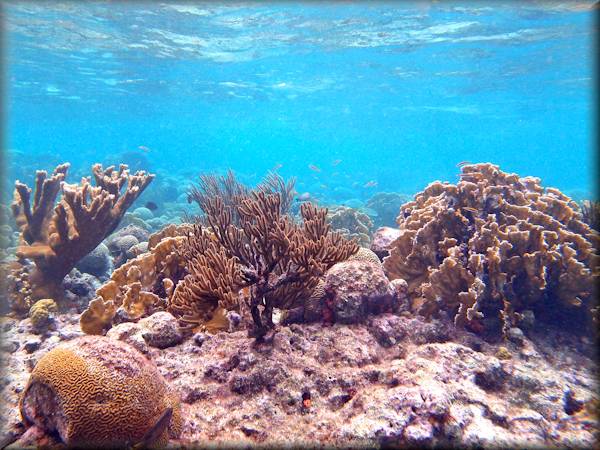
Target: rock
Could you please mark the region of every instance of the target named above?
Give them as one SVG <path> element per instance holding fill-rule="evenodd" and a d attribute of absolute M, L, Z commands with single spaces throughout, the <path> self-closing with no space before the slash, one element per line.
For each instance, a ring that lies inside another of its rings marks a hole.
<path fill-rule="evenodd" d="M 76 269 L 74 269 L 64 278 L 63 285 L 65 290 L 69 291 L 80 299 L 80 301 L 89 300 L 95 296 L 95 292 L 101 285 L 100 281 L 94 276 L 88 273 L 82 273 Z"/>
<path fill-rule="evenodd" d="M 512 327 L 508 329 L 507 336 L 510 340 L 518 345 L 523 345 L 523 344 L 525 337 L 523 332 L 520 328 Z"/>
<path fill-rule="evenodd" d="M 26 352 L 30 354 L 34 352 L 40 348 L 41 344 L 41 339 L 37 338 L 33 339 L 31 339 L 25 342 L 24 346 L 23 347 Z"/>
<path fill-rule="evenodd" d="M 211 336 L 207 333 L 202 332 L 198 332 L 193 335 L 193 340 L 196 345 L 200 347 L 201 347 L 204 342 L 210 339 Z"/>
<path fill-rule="evenodd" d="M 129 247 L 125 253 L 127 259 L 132 259 L 148 251 L 148 242 L 141 242 Z"/>
<path fill-rule="evenodd" d="M 15 340 L 3 340 L 0 344 L 0 350 L 1 352 L 14 353 L 19 347 L 19 342 Z"/>
<path fill-rule="evenodd" d="M 499 361 L 496 361 L 489 364 L 484 368 L 480 369 L 475 372 L 475 383 L 485 390 L 494 391 L 500 390 L 506 381 L 507 375 Z"/>
<path fill-rule="evenodd" d="M 564 410 L 567 414 L 572 415 L 582 410 L 586 402 L 583 399 L 577 398 L 575 393 L 569 386 L 565 391 L 563 400 L 564 406 Z"/>
<path fill-rule="evenodd" d="M 404 433 L 404 437 L 408 443 L 412 444 L 421 445 L 427 445 L 431 443 L 433 439 L 434 435 L 433 436 L 434 430 L 431 422 L 423 420 L 409 425 L 405 428 Z"/>
<path fill-rule="evenodd" d="M 58 336 L 60 340 L 67 341 L 84 335 L 84 333 L 80 331 L 74 330 L 59 330 L 58 332 Z"/>
<path fill-rule="evenodd" d="M 108 247 L 104 243 L 100 243 L 96 248 L 77 263 L 76 267 L 80 272 L 91 274 L 98 277 L 108 276 L 108 274 L 112 268 L 112 261 Z"/>
<path fill-rule="evenodd" d="M 141 334 L 142 331 L 139 324 L 130 322 L 125 322 L 112 327 L 106 334 L 106 337 L 127 343 L 139 351 L 144 354 L 148 354 L 150 349 Z"/>
<path fill-rule="evenodd" d="M 177 319 L 169 313 L 164 311 L 160 311 L 144 319 L 140 320 L 139 324 L 142 329 L 142 336 L 149 346 L 163 349 L 169 347 L 179 344 L 183 339 L 183 335 L 179 327 Z"/>
<path fill-rule="evenodd" d="M 153 218 L 154 216 L 153 212 L 149 209 L 145 207 L 138 207 L 132 211 L 132 214 L 142 220 L 147 221 Z"/>
<path fill-rule="evenodd" d="M 400 319 L 398 317 L 386 315 L 383 316 L 372 318 L 369 323 L 369 330 L 371 333 L 383 347 L 390 347 L 398 343 L 405 335 L 405 331 L 401 327 L 397 326 Z"/>
<path fill-rule="evenodd" d="M 384 226 L 377 229 L 372 236 L 370 248 L 380 259 L 382 259 L 389 254 L 389 248 L 390 244 L 400 236 L 400 230 L 395 228 L 387 227 Z"/>
<path fill-rule="evenodd" d="M 325 280 L 325 290 L 328 306 L 332 309 L 335 321 L 343 323 L 356 323 L 362 321 L 368 313 L 379 313 L 393 309 L 395 297 L 395 290 L 385 275 L 381 266 L 367 261 L 347 261 L 336 264 L 328 270 Z"/>

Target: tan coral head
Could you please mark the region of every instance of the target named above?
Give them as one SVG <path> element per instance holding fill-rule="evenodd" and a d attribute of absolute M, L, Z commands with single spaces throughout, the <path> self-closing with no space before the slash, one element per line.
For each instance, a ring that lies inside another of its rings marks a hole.
<path fill-rule="evenodd" d="M 20 409 L 24 423 L 38 426 L 48 433 L 56 432 L 67 446 L 102 448 L 140 446 L 165 446 L 170 438 L 176 438 L 181 432 L 181 414 L 179 402 L 170 390 L 154 364 L 133 348 L 125 343 L 98 336 L 84 336 L 57 347 L 43 356 L 36 365 L 21 398 Z"/>

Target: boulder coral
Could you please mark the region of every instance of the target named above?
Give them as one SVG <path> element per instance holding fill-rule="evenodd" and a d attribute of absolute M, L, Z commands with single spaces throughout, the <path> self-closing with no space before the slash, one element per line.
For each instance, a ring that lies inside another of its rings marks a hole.
<path fill-rule="evenodd" d="M 380 227 L 390 227 L 394 226 L 396 218 L 401 206 L 405 203 L 411 200 L 411 197 L 405 194 L 401 194 L 392 192 L 379 192 L 371 197 L 366 204 L 367 207 L 377 212 L 377 216 L 375 220 L 375 226 Z"/>
<path fill-rule="evenodd" d="M 532 310 L 536 317 L 549 321 L 560 320 L 562 325 L 578 328 L 596 314 L 594 283 L 597 276 L 597 253 L 598 235 L 582 219 L 581 211 L 576 203 L 556 189 L 541 187 L 539 179 L 502 172 L 498 166 L 490 164 L 463 165 L 458 184 L 435 182 L 415 196 L 415 200 L 403 205 L 397 220 L 401 234 L 391 245 L 390 255 L 383 260 L 389 279 L 405 279 L 414 309 L 430 316 L 443 310 L 452 313 L 456 324 L 468 324 L 474 330 L 505 331 L 517 324 L 525 310 Z"/>
<path fill-rule="evenodd" d="M 122 447 L 139 444 L 165 446 L 170 438 L 176 438 L 182 431 L 182 421 L 179 400 L 167 385 L 154 364 L 132 347 L 122 342 L 99 336 L 85 336 L 74 339 L 51 350 L 40 359 L 34 368 L 20 400 L 20 408 L 23 421 L 27 424 L 36 426 L 48 433 L 56 432 L 68 447 L 89 447 L 93 448 Z"/>
<path fill-rule="evenodd" d="M 354 239 L 361 247 L 368 247 L 370 242 L 370 233 L 373 227 L 373 223 L 369 216 L 357 209 L 344 206 L 338 206 L 329 210 L 327 214 L 327 220 L 331 225 L 332 229 L 340 233 L 347 239 Z"/>
<path fill-rule="evenodd" d="M 80 260 L 97 247 L 118 225 L 123 215 L 153 179 L 154 175 L 141 172 L 131 175 L 126 165 L 122 165 L 117 169 L 113 166 L 103 169 L 100 164 L 92 165 L 92 171 L 96 186 L 92 186 L 90 178 L 83 178 L 79 184 L 69 184 L 64 181 L 69 167 L 69 163 L 58 165 L 50 176 L 44 171 L 36 171 L 35 188 L 32 199 L 32 189 L 17 180 L 15 187 L 14 200 L 11 207 L 21 234 L 20 244 L 17 250 L 17 257 L 31 260 L 36 264 L 29 278 L 32 299 L 36 299 L 48 297 L 61 298 L 61 282 Z M 55 204 L 59 192 L 61 192 L 61 199 Z"/>

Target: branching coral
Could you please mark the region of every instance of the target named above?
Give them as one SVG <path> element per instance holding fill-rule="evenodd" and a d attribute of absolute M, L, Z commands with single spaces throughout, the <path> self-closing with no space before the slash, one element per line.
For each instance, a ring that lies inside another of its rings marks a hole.
<path fill-rule="evenodd" d="M 273 178 L 253 191 L 235 196 L 234 201 L 226 201 L 212 188 L 218 181 L 205 179 L 203 183 L 209 190 L 200 189 L 196 196 L 205 215 L 204 226 L 198 221 L 188 239 L 182 255 L 189 273 L 177 287 L 169 305 L 169 310 L 186 322 L 192 324 L 206 320 L 206 312 L 216 308 L 235 309 L 241 288 L 248 288 L 248 304 L 254 323 L 254 334 L 259 338 L 273 326 L 272 315 L 274 308 L 288 309 L 309 298 L 321 275 L 334 264 L 347 258 L 359 249 L 356 244 L 331 231 L 326 219 L 327 211 L 308 203 L 301 205 L 303 224 L 298 224 L 285 214 L 285 206 L 292 202 L 285 199 L 292 189 L 281 189 L 287 185 Z M 229 183 L 234 186 L 234 180 L 230 178 Z"/>
<path fill-rule="evenodd" d="M 373 223 L 368 215 L 356 209 L 343 206 L 339 206 L 332 209 L 328 212 L 327 218 L 333 229 L 339 232 L 348 239 L 355 239 L 362 247 L 368 247 L 370 242 L 370 233 L 373 227 Z"/>
<path fill-rule="evenodd" d="M 97 186 L 92 186 L 90 178 L 83 178 L 79 185 L 64 183 L 65 178 L 70 164 L 62 164 L 57 167 L 49 178 L 45 171 L 36 172 L 35 190 L 32 205 L 31 200 L 32 190 L 17 180 L 12 210 L 21 232 L 21 243 L 17 251 L 17 257 L 34 260 L 36 270 L 30 275 L 33 298 L 60 297 L 60 285 L 63 279 L 73 268 L 77 262 L 99 245 L 102 240 L 116 228 L 126 211 L 152 180 L 155 176 L 141 171 L 131 176 L 126 165 L 121 165 L 117 171 L 113 165 L 104 170 L 100 164 L 93 165 L 92 172 Z M 62 189 L 62 197 L 55 207 L 56 198 Z"/>
<path fill-rule="evenodd" d="M 540 187 L 540 179 L 504 173 L 493 164 L 475 164 L 462 167 L 461 180 L 456 184 L 433 182 L 411 202 L 403 205 L 398 220 L 401 235 L 392 245 L 391 253 L 383 262 L 390 279 L 400 278 L 407 281 L 409 294 L 415 308 L 428 315 L 444 310 L 453 311 L 456 324 L 466 323 L 479 328 L 483 322 L 490 329 L 503 325 L 504 331 L 518 320 L 524 310 L 533 310 L 536 316 L 548 319 L 569 319 L 576 324 L 589 318 L 594 305 L 593 285 L 597 270 L 597 249 L 598 236 L 583 220 L 578 205 L 556 189 Z"/>

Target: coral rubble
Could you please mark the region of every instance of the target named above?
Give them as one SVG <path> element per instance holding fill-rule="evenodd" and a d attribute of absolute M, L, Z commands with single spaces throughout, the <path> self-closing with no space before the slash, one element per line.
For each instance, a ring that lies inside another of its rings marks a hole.
<path fill-rule="evenodd" d="M 578 328 L 594 314 L 595 300 L 593 291 L 597 270 L 597 248 L 598 236 L 583 220 L 578 205 L 556 189 L 541 187 L 539 179 L 508 174 L 491 164 L 474 164 L 462 166 L 461 180 L 456 184 L 434 182 L 403 207 L 397 220 L 400 232 L 383 264 L 390 279 L 400 278 L 406 280 L 414 308 L 429 316 L 442 310 L 452 312 L 457 324 L 467 323 L 474 329 L 499 330 L 501 325 L 504 332 L 521 320 L 525 311 L 532 310 L 537 318 L 564 320 L 560 325 Z"/>
<path fill-rule="evenodd" d="M 35 190 L 31 199 L 32 190 L 20 181 L 16 182 L 12 210 L 21 232 L 21 241 L 17 251 L 17 257 L 33 260 L 35 267 L 29 277 L 32 299 L 49 297 L 61 298 L 61 282 L 80 260 L 97 247 L 105 237 L 115 230 L 126 211 L 155 177 L 142 171 L 131 176 L 126 165 L 122 165 L 117 169 L 113 166 L 103 169 L 99 163 L 91 167 L 96 186 L 92 186 L 90 178 L 83 178 L 79 184 L 69 184 L 64 181 L 69 167 L 68 163 L 57 166 L 50 176 L 44 171 L 36 171 Z M 55 207 L 55 202 L 59 192 L 63 193 Z"/>

